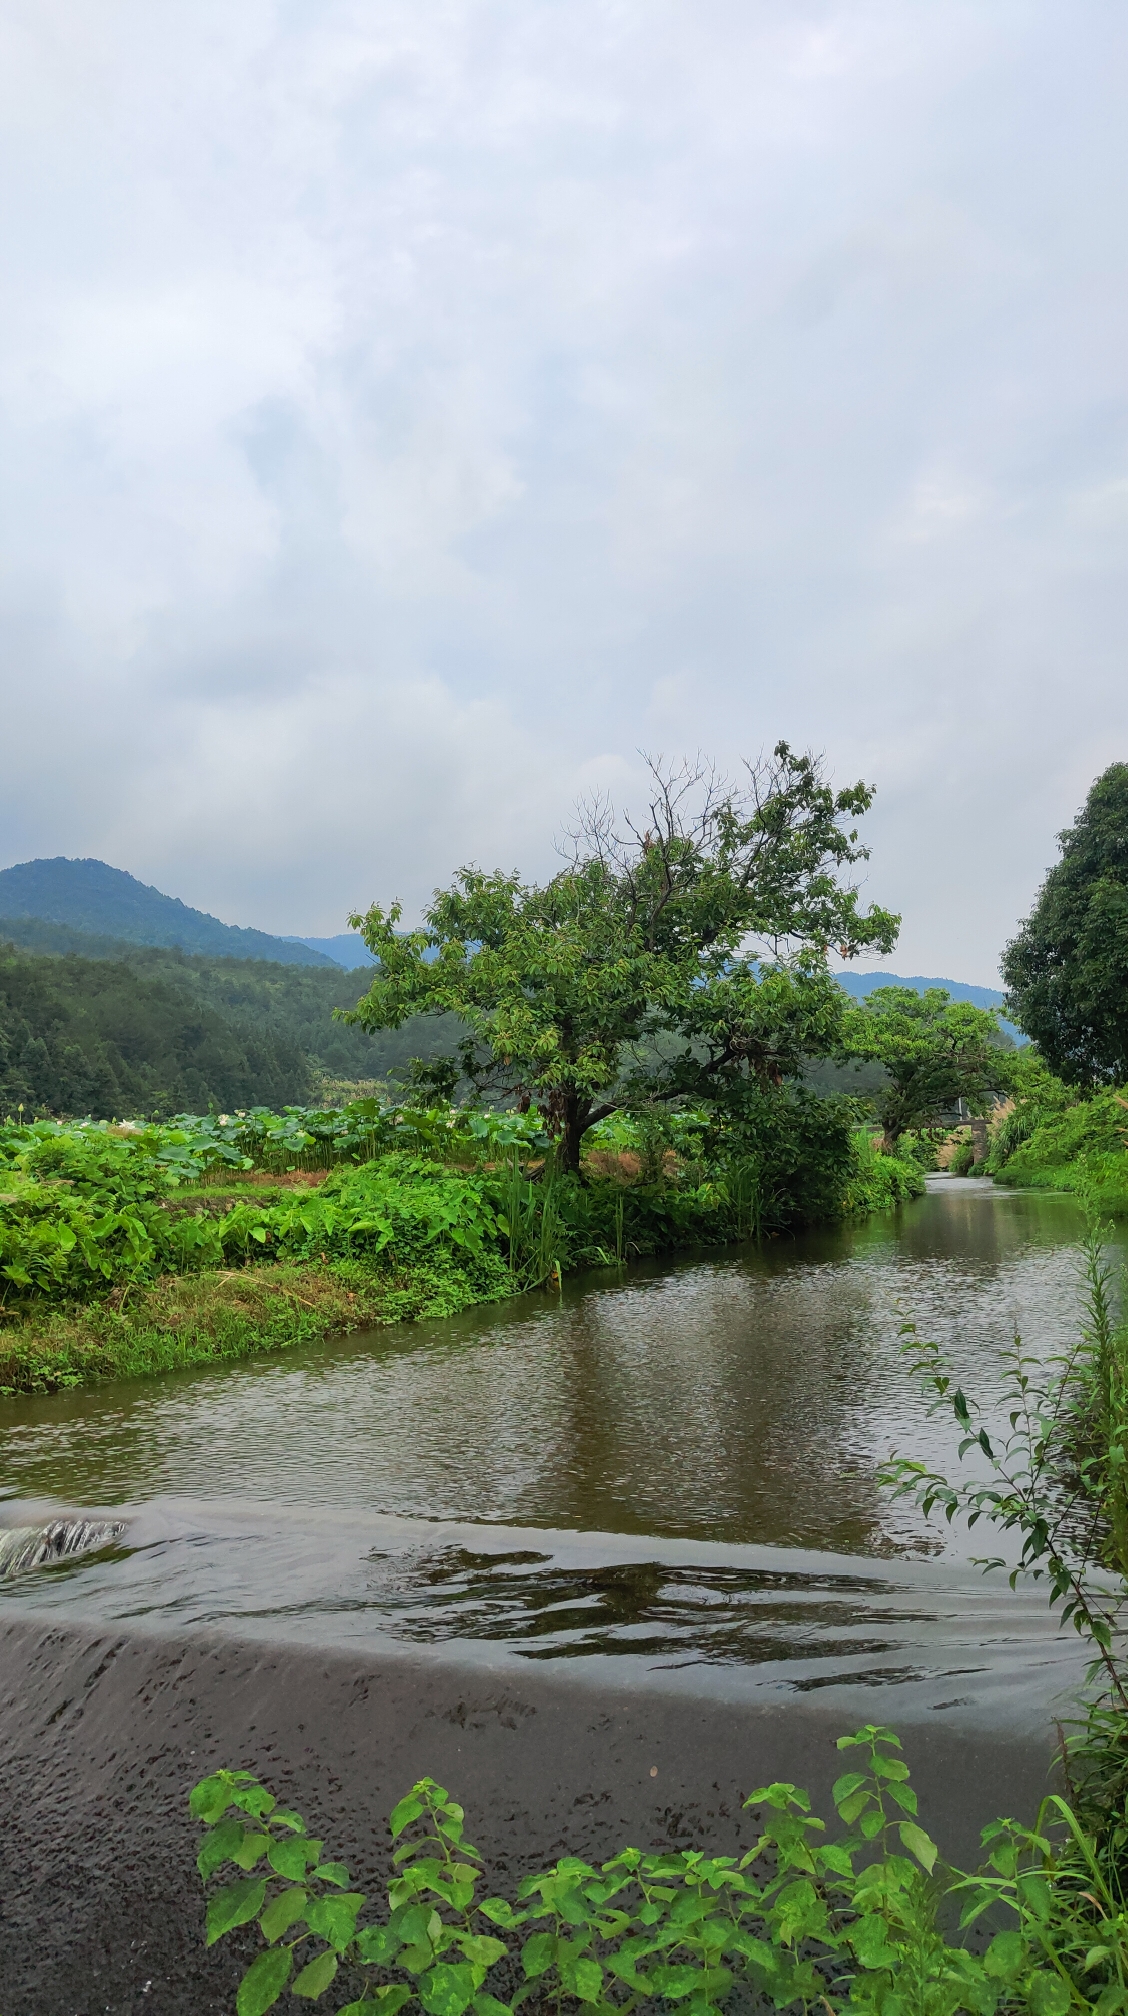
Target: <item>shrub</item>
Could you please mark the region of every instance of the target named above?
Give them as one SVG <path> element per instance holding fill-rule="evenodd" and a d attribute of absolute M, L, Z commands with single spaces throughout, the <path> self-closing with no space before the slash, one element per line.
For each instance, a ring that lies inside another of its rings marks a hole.
<path fill-rule="evenodd" d="M 622 1849 L 598 1869 L 573 1856 L 521 1879 L 515 1901 L 479 1894 L 483 1859 L 465 1838 L 463 1809 L 433 1779 L 420 1780 L 390 1814 L 394 1864 L 383 1917 L 362 1925 L 368 1903 L 341 1862 L 323 1860 L 323 1845 L 248 1772 L 219 1771 L 193 1788 L 190 1810 L 207 1826 L 197 1863 L 204 1882 L 226 1876 L 208 1898 L 207 1944 L 256 1921 L 264 1944 L 241 1978 L 237 2016 L 262 2016 L 287 1992 L 313 2002 L 330 1991 L 339 2016 L 389 2016 L 413 2004 L 429 2016 L 511 2016 L 530 1995 L 538 2006 L 626 2016 L 644 2002 L 714 2016 L 735 1991 L 784 2009 L 868 2012 L 873 2016 L 946 2016 L 1005 2008 L 1059 2016 L 1076 2007 L 1114 2010 L 1127 1944 L 1122 1919 L 1093 1939 L 1108 1890 L 1084 1861 L 1088 1846 L 1063 1800 L 1048 1799 L 1034 1831 L 1003 1821 L 984 1830 L 990 1865 L 981 1878 L 946 1869 L 917 1817 L 917 1801 L 894 1733 L 871 1725 L 839 1741 L 839 1749 L 857 1753 L 832 1792 L 842 1831 L 832 1840 L 804 1790 L 783 1782 L 759 1788 L 744 1804 L 760 1813 L 760 1837 L 743 1856 Z M 957 1901 L 964 1928 L 990 1911 L 1006 1921 L 979 1953 L 949 1939 L 940 1924 L 943 1900 Z M 1065 1824 L 1065 1852 L 1045 1831 L 1055 1820 Z M 1078 1897 L 1079 1879 L 1094 1886 L 1092 1899 Z"/>

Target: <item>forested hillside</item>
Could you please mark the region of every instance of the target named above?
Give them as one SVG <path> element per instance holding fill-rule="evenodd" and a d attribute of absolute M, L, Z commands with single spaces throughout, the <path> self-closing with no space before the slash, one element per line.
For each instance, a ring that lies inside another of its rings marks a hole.
<path fill-rule="evenodd" d="M 375 1036 L 333 1020 L 333 1008 L 353 1006 L 364 982 L 336 967 L 283 966 L 257 959 L 211 959 L 170 950 L 115 946 L 117 957 L 37 954 L 8 945 L 0 947 L 0 1114 L 24 1111 L 105 1118 L 305 1103 L 317 1096 L 322 1075 L 352 1081 L 382 1078 L 413 1055 L 449 1054 L 459 1033 L 457 1025 L 436 1020 Z"/>

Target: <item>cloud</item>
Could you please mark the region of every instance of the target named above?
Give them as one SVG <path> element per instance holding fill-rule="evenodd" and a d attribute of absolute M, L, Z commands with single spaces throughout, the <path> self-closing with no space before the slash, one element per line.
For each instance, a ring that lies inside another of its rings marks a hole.
<path fill-rule="evenodd" d="M 639 747 L 711 752 L 726 765 L 782 736 L 823 749 L 838 775 L 876 782 L 869 892 L 906 915 L 899 965 L 985 981 L 1094 773 L 1126 752 L 1128 614 L 1123 556 L 1128 437 L 1125 133 L 1117 99 L 1128 21 L 1092 0 L 1061 16 L 1028 3 L 888 0 L 574 0 L 336 0 L 304 12 L 277 0 L 176 11 L 120 0 L 78 15 L 59 0 L 12 0 L 0 32 L 0 172 L 20 196 L 5 225 L 9 296 L 0 324 L 0 624 L 9 762 L 0 855 L 97 853 L 204 907 L 272 930 L 336 930 L 353 904 L 401 894 L 411 910 L 464 859 L 550 870 L 554 836 L 584 789 L 638 790 Z"/>

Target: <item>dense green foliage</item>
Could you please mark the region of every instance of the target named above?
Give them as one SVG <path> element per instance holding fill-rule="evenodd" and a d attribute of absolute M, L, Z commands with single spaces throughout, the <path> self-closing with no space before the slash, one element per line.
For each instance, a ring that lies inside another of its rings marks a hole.
<path fill-rule="evenodd" d="M 706 1103 L 733 1114 L 800 1073 L 807 1058 L 833 1051 L 845 999 L 826 971 L 827 949 L 834 944 L 844 956 L 894 942 L 897 920 L 877 908 L 863 914 L 840 872 L 863 855 L 851 822 L 871 804 L 872 791 L 861 783 L 835 794 L 815 761 L 779 745 L 770 764 L 751 767 L 740 791 L 702 772 L 657 773 L 645 829 L 617 833 L 610 808 L 597 807 L 578 835 L 570 864 L 543 887 L 468 867 L 431 903 L 422 930 L 401 934 L 399 904 L 352 919 L 380 964 L 356 1016 L 369 1029 L 397 1029 L 418 1013 L 457 1015 L 470 1031 L 458 1053 L 464 1075 L 481 1093 L 537 1107 L 559 1146 L 564 1167 L 576 1171 L 586 1130 L 641 1099 Z M 452 1069 L 421 1074 L 451 1091 Z"/>
<path fill-rule="evenodd" d="M 1008 988 L 1008 1011 L 1037 1043 L 1046 1062 L 1066 1081 L 1087 1085 L 1128 1080 L 1128 764 L 1113 764 L 1095 783 L 1072 828 L 1060 834 L 1061 859 L 1048 875 L 1029 918 L 1005 951 L 1001 969 Z"/>
<path fill-rule="evenodd" d="M 208 1886 L 207 1943 L 256 1921 L 264 1945 L 242 1976 L 236 2016 L 262 2016 L 287 1993 L 334 2008 L 343 2016 L 417 2008 L 427 2016 L 513 2016 L 520 2004 L 628 2016 L 644 2005 L 717 2016 L 732 1996 L 763 1998 L 776 2009 L 868 2012 L 868 2016 L 993 2016 L 1000 2010 L 1055 2016 L 1097 2005 L 1072 1985 L 1117 1987 L 1126 1957 L 1124 1935 L 1096 1962 L 1066 1948 L 1062 1932 L 1092 1915 L 1076 1896 L 1091 1877 L 1082 1854 L 1071 1859 L 1053 1846 L 1043 1830 L 1069 1811 L 1061 1800 L 1048 1799 L 1034 1831 L 1003 1821 L 986 1831 L 987 1869 L 977 1878 L 944 1867 L 923 1826 L 896 1735 L 872 1725 L 838 1741 L 848 1767 L 832 1789 L 840 1830 L 831 1838 L 805 1792 L 788 1782 L 760 1787 L 743 1803 L 759 1815 L 759 1837 L 742 1856 L 625 1848 L 597 1869 L 573 1856 L 520 1880 L 515 1899 L 480 1894 L 482 1858 L 465 1838 L 463 1809 L 433 1779 L 419 1781 L 390 1814 L 393 1871 L 382 1916 L 366 1924 L 368 1897 L 352 1887 L 347 1865 L 328 1859 L 298 1813 L 282 1808 L 252 1773 L 220 1771 L 196 1784 L 190 1810 L 206 1827 L 197 1867 Z M 940 1905 L 953 1899 L 963 1928 L 989 1916 L 993 1937 L 976 1953 L 941 1930 Z M 1123 2005 L 1106 1996 L 1101 2016 Z"/>
<path fill-rule="evenodd" d="M 106 1118 L 297 1103 L 313 1098 L 323 1075 L 345 1081 L 377 1080 L 406 1069 L 410 1056 L 452 1055 L 462 1029 L 452 1020 L 429 1020 L 375 1037 L 336 1018 L 335 1011 L 354 1005 L 362 980 L 334 967 L 279 966 L 259 959 L 213 959 L 162 949 L 128 948 L 120 960 L 20 953 L 0 947 L 0 1115 L 23 1107 L 27 1113 Z"/>
<path fill-rule="evenodd" d="M 277 963 L 318 966 L 327 964 L 325 957 L 308 946 L 253 929 L 236 928 L 167 896 L 124 871 L 97 860 L 58 857 L 22 863 L 0 871 L 0 915 L 35 919 L 142 945 L 167 946 L 219 956 L 268 959 Z"/>
<path fill-rule="evenodd" d="M 309 1109 L 181 1119 L 174 1125 L 120 1128 L 46 1123 L 0 1128 L 0 1302 L 9 1307 L 79 1301 L 170 1274 L 267 1263 L 346 1261 L 406 1272 L 436 1260 L 469 1272 L 465 1301 L 560 1278 L 566 1272 L 697 1244 L 710 1245 L 853 1212 L 882 1208 L 920 1191 L 920 1179 L 908 1164 L 873 1156 L 867 1136 L 855 1133 L 849 1106 L 796 1091 L 762 1100 L 759 1133 L 746 1126 L 736 1155 L 713 1143 L 707 1116 L 660 1116 L 657 1134 L 644 1119 L 627 1123 L 639 1174 L 631 1181 L 590 1168 L 584 1181 L 559 1167 L 547 1137 L 533 1118 L 452 1108 L 388 1108 L 368 1099 L 338 1112 Z M 252 1171 L 329 1170 L 319 1186 L 276 1193 L 242 1183 Z"/>
<path fill-rule="evenodd" d="M 1107 1089 L 1087 1096 L 1052 1073 L 1038 1055 L 1030 1051 L 1013 1061 L 1013 1103 L 993 1131 L 983 1171 L 1005 1185 L 1073 1192 L 1104 1215 L 1128 1216 L 1128 1090 Z"/>
<path fill-rule="evenodd" d="M 962 1001 L 953 1003 L 943 989 L 930 989 L 923 994 L 904 987 L 884 987 L 848 1010 L 843 1019 L 842 1055 L 884 1066 L 887 1081 L 871 1095 L 888 1150 L 893 1150 L 904 1133 L 935 1126 L 962 1100 L 975 1115 L 987 1114 L 998 1095 L 1011 1083 L 1011 1045 L 999 1030 L 995 1013 Z"/>
<path fill-rule="evenodd" d="M 185 1108 L 265 1102 L 284 1104 L 309 1094 L 310 1065 L 297 1043 L 265 1023 L 235 1023 L 182 987 L 113 962 L 18 956 L 0 951 L 0 1110 L 107 1116 L 140 1112 L 170 1113 Z"/>

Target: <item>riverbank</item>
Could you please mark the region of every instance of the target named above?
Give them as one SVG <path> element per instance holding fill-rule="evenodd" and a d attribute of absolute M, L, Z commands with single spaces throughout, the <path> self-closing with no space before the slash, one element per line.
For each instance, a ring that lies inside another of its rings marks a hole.
<path fill-rule="evenodd" d="M 1008 1187 L 1074 1193 L 1100 1217 L 1128 1218 L 1128 1088 L 1109 1088 L 1086 1095 L 1054 1077 L 1036 1056 L 1026 1060 L 1017 1095 L 991 1129 L 987 1158 L 975 1170 Z"/>
<path fill-rule="evenodd" d="M 436 1776 L 466 1807 L 467 1829 L 500 1890 L 512 1895 L 522 1874 L 566 1853 L 599 1863 L 629 1840 L 644 1848 L 695 1847 L 739 1854 L 755 1836 L 741 1804 L 756 1784 L 784 1779 L 807 1785 L 823 1811 L 840 1768 L 841 1717 L 801 1696 L 785 1706 L 695 1698 L 657 1686 L 634 1691 L 530 1668 L 517 1676 L 476 1664 L 381 1652 L 376 1657 L 247 1643 L 213 1633 L 181 1639 L 58 1627 L 26 1614 L 0 1631 L 0 1791 L 9 1819 L 0 1841 L 6 1931 L 0 1963 L 0 2005 L 13 2016 L 133 2016 L 153 2004 L 166 2016 L 228 2016 L 256 1931 L 205 1950 L 201 1889 L 195 1866 L 199 1827 L 188 1817 L 187 1788 L 217 1765 L 252 1769 L 302 1812 L 366 1890 L 387 1879 L 391 1845 L 385 1820 L 395 1801 L 422 1775 Z M 934 1720 L 903 1733 L 924 1822 L 954 1860 L 977 1860 L 979 1827 L 1000 1811 L 1034 1811 L 1046 1787 L 1054 1737 L 973 1736 Z"/>
<path fill-rule="evenodd" d="M 365 1110 L 323 1116 L 323 1139 L 284 1116 L 250 1116 L 177 1128 L 109 1129 L 47 1123 L 8 1130 L 0 1210 L 0 1393 L 45 1393 L 99 1379 L 136 1377 L 283 1349 L 353 1329 L 444 1316 L 534 1289 L 557 1287 L 565 1274 L 659 1255 L 715 1249 L 799 1224 L 886 1210 L 923 1192 L 921 1172 L 905 1160 L 875 1154 L 867 1133 L 843 1136 L 841 1166 L 810 1178 L 792 1170 L 792 1193 L 769 1189 L 752 1159 L 706 1167 L 660 1142 L 649 1160 L 616 1146 L 596 1152 L 582 1179 L 556 1171 L 549 1143 L 518 1115 L 468 1115 L 459 1109 L 388 1116 L 368 1101 Z"/>
<path fill-rule="evenodd" d="M 470 1270 L 435 1259 L 425 1266 L 376 1268 L 362 1261 L 297 1264 L 278 1263 L 163 1277 L 154 1283 L 117 1291 L 97 1302 L 11 1315 L 0 1331 L 0 1391 L 9 1395 L 47 1393 L 107 1379 L 140 1377 L 285 1350 L 356 1329 L 456 1314 L 464 1309 L 508 1298 L 514 1291 L 513 1280 L 500 1260 Z"/>

